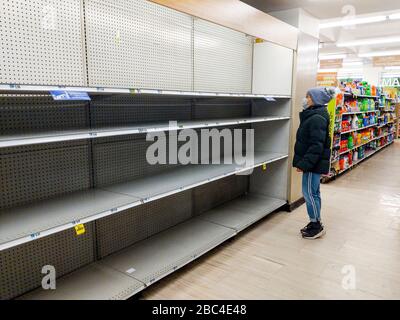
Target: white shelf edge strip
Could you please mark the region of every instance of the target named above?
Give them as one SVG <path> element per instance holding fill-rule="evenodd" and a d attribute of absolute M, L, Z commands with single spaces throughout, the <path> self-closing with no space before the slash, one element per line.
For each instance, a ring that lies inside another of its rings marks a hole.
<path fill-rule="evenodd" d="M 92 87 L 79 87 L 57 86 L 24 85 L 12 84 L 0 84 L 0 93 L 20 93 L 24 92 L 37 93 L 47 93 L 50 91 L 56 91 L 60 90 L 74 92 L 86 92 L 92 94 L 129 94 L 138 95 L 142 94 L 157 95 L 195 96 L 225 97 L 262 98 L 263 99 L 274 98 L 291 99 L 291 95 L 281 95 L 259 94 L 235 93 L 200 92 L 194 91 L 163 90 L 150 89 L 122 88 Z"/>
<path fill-rule="evenodd" d="M 0 251 L 6 250 L 16 246 L 46 237 L 50 235 L 70 229 L 80 224 L 85 224 L 117 213 L 134 207 L 179 193 L 220 179 L 240 173 L 248 171 L 261 166 L 265 164 L 269 164 L 280 160 L 288 158 L 288 155 L 283 156 L 268 160 L 245 168 L 237 169 L 229 173 L 215 177 L 190 185 L 158 195 L 139 201 L 137 200 L 129 204 L 119 207 L 110 209 L 103 212 L 86 217 L 76 221 L 71 222 L 32 234 L 0 244 Z"/>
<path fill-rule="evenodd" d="M 361 111 L 347 112 L 341 114 L 343 115 L 348 115 L 357 114 L 372 113 L 376 113 L 380 110 L 373 110 L 369 111 Z"/>
<path fill-rule="evenodd" d="M 230 120 L 226 121 L 223 120 L 214 122 L 195 123 L 185 125 L 171 126 L 166 125 L 158 127 L 151 127 L 151 125 L 147 128 L 117 129 L 115 130 L 99 129 L 88 130 L 87 132 L 81 132 L 74 134 L 64 134 L 46 135 L 44 132 L 42 137 L 29 137 L 29 135 L 13 139 L 2 140 L 0 135 L 0 148 L 23 146 L 28 145 L 50 143 L 88 139 L 93 139 L 118 136 L 151 133 L 157 132 L 176 131 L 187 129 L 191 129 L 211 127 L 216 127 L 257 123 L 277 121 L 290 120 L 290 117 L 264 117 L 262 118 Z"/>

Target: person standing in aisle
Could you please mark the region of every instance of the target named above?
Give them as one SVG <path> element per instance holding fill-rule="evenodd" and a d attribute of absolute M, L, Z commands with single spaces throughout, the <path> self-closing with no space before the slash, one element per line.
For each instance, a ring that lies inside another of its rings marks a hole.
<path fill-rule="evenodd" d="M 298 171 L 303 173 L 302 184 L 302 191 L 305 199 L 310 222 L 306 227 L 300 231 L 304 239 L 316 239 L 321 237 L 326 233 L 321 222 L 321 204 L 320 183 L 321 175 L 328 174 L 330 166 L 331 146 L 331 139 L 329 134 L 330 120 L 329 114 L 327 110 L 327 105 L 335 95 L 335 89 L 322 87 L 309 90 L 303 104 L 304 109 L 300 114 L 300 126 L 297 132 L 293 165 Z"/>

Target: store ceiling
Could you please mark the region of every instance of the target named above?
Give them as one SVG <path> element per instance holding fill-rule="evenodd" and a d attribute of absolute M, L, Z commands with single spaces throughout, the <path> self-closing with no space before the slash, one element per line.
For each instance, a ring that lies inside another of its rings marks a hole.
<path fill-rule="evenodd" d="M 241 0 L 265 12 L 269 12 L 301 8 L 317 18 L 321 19 L 321 23 L 331 20 L 338 20 L 350 15 L 356 17 L 367 17 L 381 15 L 388 15 L 394 13 L 400 12 L 400 0 L 298 0 Z M 352 57 L 356 57 L 360 53 L 375 51 L 390 50 L 400 50 L 400 42 L 385 44 L 379 44 L 358 46 L 340 47 L 335 46 L 339 42 L 350 42 L 364 39 L 390 37 L 400 37 L 400 20 L 387 20 L 382 22 L 359 25 L 350 27 L 339 27 L 324 29 L 320 31 L 320 38 L 323 45 L 320 51 L 323 54 L 348 53 Z"/>
<path fill-rule="evenodd" d="M 244 2 L 256 7 L 260 10 L 267 12 L 277 11 L 298 8 L 302 8 L 314 16 L 320 19 L 329 19 L 342 16 L 342 8 L 349 5 L 355 7 L 355 14 L 368 14 L 374 12 L 395 10 L 396 9 L 400 9 L 400 1 L 396 0 L 317 0 L 241 0 Z"/>

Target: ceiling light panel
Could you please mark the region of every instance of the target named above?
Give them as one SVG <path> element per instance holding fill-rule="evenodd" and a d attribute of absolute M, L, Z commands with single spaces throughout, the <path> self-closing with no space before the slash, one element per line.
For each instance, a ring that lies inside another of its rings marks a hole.
<path fill-rule="evenodd" d="M 372 23 L 381 22 L 387 20 L 387 16 L 381 15 L 383 16 L 377 16 L 361 18 L 349 19 L 343 19 L 335 21 L 323 23 L 320 24 L 320 29 L 349 26 L 355 25 Z"/>

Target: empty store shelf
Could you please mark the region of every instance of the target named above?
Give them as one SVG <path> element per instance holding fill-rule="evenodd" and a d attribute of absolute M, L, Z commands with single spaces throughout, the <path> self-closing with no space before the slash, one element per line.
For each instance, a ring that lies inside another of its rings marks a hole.
<path fill-rule="evenodd" d="M 91 139 L 129 135 L 149 133 L 153 132 L 172 131 L 187 129 L 193 129 L 211 127 L 224 127 L 232 125 L 236 125 L 256 123 L 287 120 L 291 117 L 253 117 L 251 118 L 236 118 L 188 121 L 182 121 L 170 126 L 168 122 L 160 122 L 142 123 L 137 125 L 89 129 L 66 130 L 32 133 L 9 134 L 0 136 L 0 148 L 39 144 L 51 143 L 87 139 Z"/>
<path fill-rule="evenodd" d="M 118 300 L 127 299 L 144 289 L 143 283 L 99 263 L 93 263 L 93 264 L 74 272 L 58 280 L 56 290 L 48 290 L 38 289 L 21 297 L 22 300 L 110 300 Z"/>
<path fill-rule="evenodd" d="M 223 226 L 231 228 L 239 232 L 245 229 L 249 226 L 286 204 L 286 201 L 257 194 L 248 194 L 219 207 L 216 208 L 200 216 L 200 218 Z"/>

